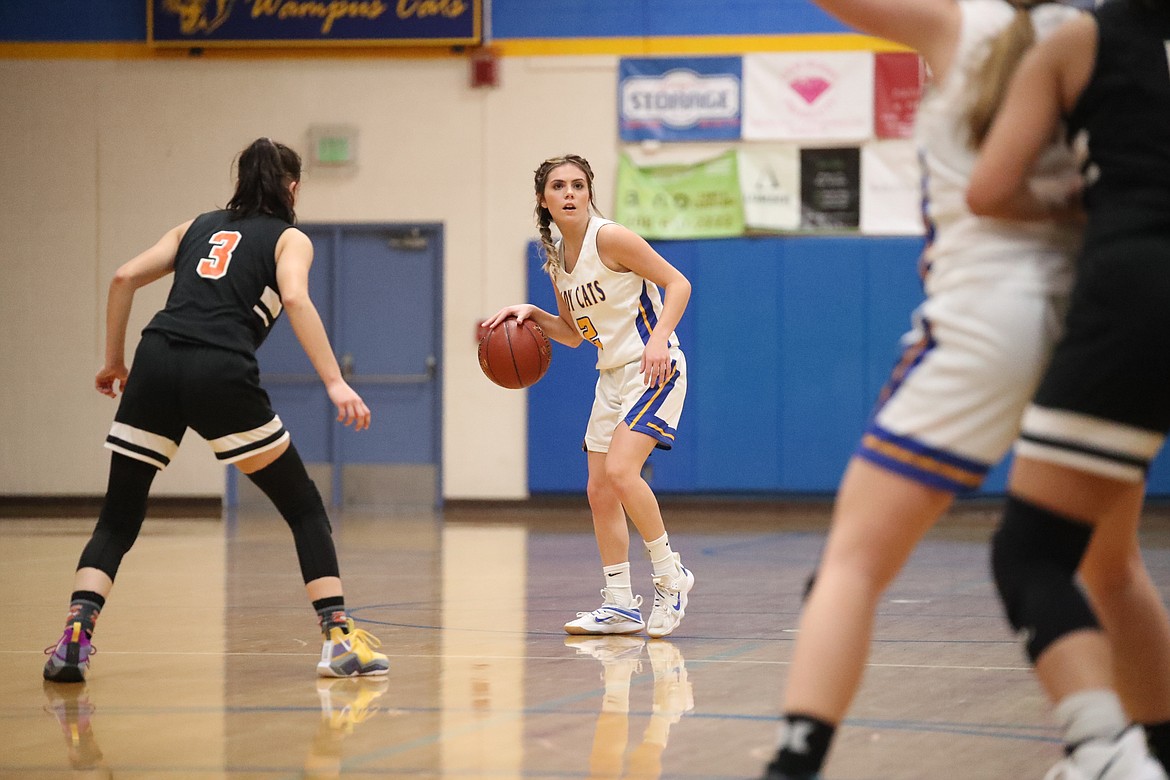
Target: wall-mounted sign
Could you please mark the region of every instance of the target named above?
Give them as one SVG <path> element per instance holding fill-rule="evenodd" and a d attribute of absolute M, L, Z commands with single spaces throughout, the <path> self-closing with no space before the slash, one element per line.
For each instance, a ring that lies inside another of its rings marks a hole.
<path fill-rule="evenodd" d="M 708 58 L 673 58 L 621 59 L 619 69 L 618 102 L 621 141 L 634 141 L 655 139 L 669 141 L 710 140 L 735 140 L 740 137 L 742 64 L 740 57 L 712 57 Z"/>
<path fill-rule="evenodd" d="M 229 46 L 376 45 L 472 45 L 480 42 L 482 0 L 147 0 L 147 33 L 150 44 L 165 46 L 200 47 Z"/>

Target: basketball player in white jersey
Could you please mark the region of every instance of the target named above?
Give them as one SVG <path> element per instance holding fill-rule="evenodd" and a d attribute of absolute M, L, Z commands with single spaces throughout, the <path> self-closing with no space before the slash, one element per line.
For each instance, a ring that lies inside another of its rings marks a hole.
<path fill-rule="evenodd" d="M 544 161 L 535 173 L 536 215 L 546 258 L 545 266 L 557 294 L 558 311 L 555 315 L 528 303 L 506 307 L 482 324 L 490 328 L 510 317 L 534 320 L 549 337 L 574 348 L 587 340 L 597 348 L 599 377 L 584 441 L 588 465 L 588 496 L 602 564 L 603 605 L 564 624 L 567 633 L 577 635 L 629 634 L 645 630 L 652 638 L 670 635 L 683 619 L 695 578 L 670 545 L 656 497 L 640 473 L 653 448 L 671 449 L 686 393 L 686 362 L 673 331 L 686 309 L 691 289 L 689 281 L 635 232 L 595 214 L 592 169 L 583 157 L 568 155 Z M 641 618 L 641 596 L 632 592 L 627 514 L 645 543 L 653 565 L 654 603 L 648 621 Z M 562 238 L 554 243 L 550 227 L 554 222 Z"/>
<path fill-rule="evenodd" d="M 1072 255 L 1079 239 L 1071 208 L 1034 223 L 981 218 L 966 209 L 965 191 L 977 154 L 1016 62 L 1036 37 L 1042 38 L 1080 12 L 1056 4 L 986 0 L 816 0 L 821 7 L 856 29 L 909 46 L 922 56 L 933 78 L 917 112 L 915 135 L 922 164 L 927 242 L 921 264 L 926 300 L 916 313 L 915 329 L 840 484 L 825 551 L 802 615 L 784 697 L 780 745 L 764 776 L 770 780 L 811 780 L 819 777 L 837 727 L 842 721 L 861 682 L 879 599 L 925 533 L 951 505 L 957 494 L 976 489 L 1009 447 L 1055 343 L 1072 280 Z M 1170 648 L 1170 631 L 1157 593 L 1139 557 L 1126 548 L 1100 546 L 1089 551 L 1081 571 L 1095 594 L 1106 595 L 1106 575 L 1124 581 L 1123 598 L 1102 599 L 1102 609 L 1148 615 L 1150 643 L 1119 647 L 1119 657 L 1132 667 L 1147 669 L 1159 662 L 1150 648 Z M 1066 202 L 1078 185 L 1071 153 L 1049 140 L 1028 183 L 1056 202 Z M 1137 717 L 1170 717 L 1170 689 L 1155 684 L 1154 689 L 1131 690 L 1127 699 Z"/>

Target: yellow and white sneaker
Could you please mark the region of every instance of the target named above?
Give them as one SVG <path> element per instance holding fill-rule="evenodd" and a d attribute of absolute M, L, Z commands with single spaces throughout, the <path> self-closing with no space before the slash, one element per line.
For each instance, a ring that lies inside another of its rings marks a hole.
<path fill-rule="evenodd" d="M 348 618 L 346 629 L 339 627 L 330 628 L 324 641 L 320 660 L 317 666 L 318 676 L 335 678 L 365 676 L 387 675 L 389 665 L 387 656 L 377 652 L 374 648 L 381 647 L 381 642 L 377 637 L 362 629 L 356 627 L 353 618 Z"/>

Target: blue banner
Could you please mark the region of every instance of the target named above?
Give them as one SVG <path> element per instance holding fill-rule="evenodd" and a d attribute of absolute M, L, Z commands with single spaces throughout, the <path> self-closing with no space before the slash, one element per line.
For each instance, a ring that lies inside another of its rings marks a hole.
<path fill-rule="evenodd" d="M 742 112 L 742 60 L 738 57 L 709 57 L 705 58 L 622 58 L 619 69 L 618 110 L 621 141 L 637 141 L 655 139 L 665 141 L 738 140 L 741 134 Z"/>
<path fill-rule="evenodd" d="M 352 45 L 474 45 L 480 41 L 482 0 L 147 0 L 149 43 L 190 47 L 256 45 L 346 44 Z"/>

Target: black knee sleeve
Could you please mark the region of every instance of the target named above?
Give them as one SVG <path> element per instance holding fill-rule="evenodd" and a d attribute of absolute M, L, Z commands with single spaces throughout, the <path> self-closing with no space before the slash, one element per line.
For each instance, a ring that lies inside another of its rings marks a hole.
<path fill-rule="evenodd" d="M 269 465 L 247 476 L 268 496 L 292 530 L 304 583 L 326 576 L 339 577 L 339 567 L 331 533 L 331 526 L 320 494 L 307 472 L 295 447 L 291 443 L 287 450 Z"/>
<path fill-rule="evenodd" d="M 114 579 L 124 556 L 135 543 L 145 517 L 149 490 L 158 468 L 153 465 L 115 452 L 112 456 L 106 495 L 96 527 L 79 560 L 78 568 L 97 568 Z"/>
<path fill-rule="evenodd" d="M 1099 628 L 1096 617 L 1074 579 L 1092 535 L 1093 528 L 1010 495 L 1003 519 L 992 540 L 992 566 L 996 587 L 1010 623 L 1015 630 L 1024 636 L 1029 659 L 1034 663 L 1049 645 L 1065 635 L 1078 630 Z"/>

